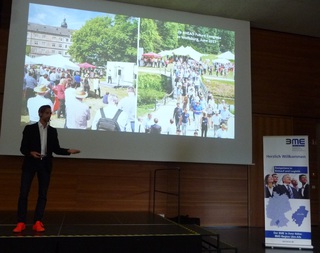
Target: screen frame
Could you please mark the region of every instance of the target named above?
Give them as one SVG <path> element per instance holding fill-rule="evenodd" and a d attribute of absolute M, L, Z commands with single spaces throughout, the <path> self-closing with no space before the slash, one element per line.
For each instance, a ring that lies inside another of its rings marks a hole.
<path fill-rule="evenodd" d="M 24 62 L 28 16 L 28 7 L 29 3 L 41 4 L 96 11 L 105 10 L 109 13 L 116 13 L 124 15 L 158 19 L 202 26 L 213 26 L 217 28 L 235 31 L 235 48 L 236 56 L 235 63 L 236 67 L 235 106 L 237 110 L 235 116 L 235 139 L 225 139 L 159 135 L 161 136 L 132 133 L 115 133 L 85 130 L 76 130 L 58 129 L 59 137 L 61 146 L 80 149 L 81 153 L 75 157 L 79 158 L 152 161 L 230 164 L 252 164 L 252 122 L 251 99 L 251 76 L 250 53 L 250 23 L 246 21 L 235 20 L 150 7 L 96 0 L 88 2 L 83 0 L 71 1 L 57 0 L 53 3 L 47 0 L 35 0 L 31 1 L 13 0 L 11 18 L 7 60 L 1 131 L 0 154 L 7 155 L 20 155 L 19 150 L 22 135 L 23 127 L 19 125 L 20 119 L 20 112 L 19 107 L 13 97 L 21 97 L 22 89 L 18 95 L 17 90 L 13 84 L 20 84 L 23 76 L 18 74 L 16 70 L 24 68 Z"/>

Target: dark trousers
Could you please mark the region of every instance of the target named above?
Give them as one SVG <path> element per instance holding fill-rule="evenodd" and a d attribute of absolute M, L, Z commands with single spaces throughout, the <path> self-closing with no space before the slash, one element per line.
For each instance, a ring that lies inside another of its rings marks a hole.
<path fill-rule="evenodd" d="M 207 125 L 203 125 L 201 129 L 201 137 L 207 137 L 208 126 Z"/>
<path fill-rule="evenodd" d="M 180 128 L 180 124 L 178 123 L 180 123 L 180 119 L 179 118 L 175 118 L 176 131 L 177 130 L 181 129 Z"/>
<path fill-rule="evenodd" d="M 38 183 L 38 197 L 34 217 L 34 222 L 39 220 L 40 221 L 42 220 L 47 200 L 47 194 L 50 181 L 51 171 L 51 159 L 46 158 L 42 160 L 38 159 L 33 159 L 32 163 L 28 164 L 26 161 L 22 169 L 21 181 L 20 192 L 18 203 L 18 222 L 26 222 L 27 218 L 28 201 L 28 197 L 33 180 L 36 174 L 37 175 Z"/>
<path fill-rule="evenodd" d="M 65 99 L 59 99 L 60 103 L 59 110 L 58 108 L 57 114 L 57 118 L 60 118 L 62 113 L 63 115 L 66 119 L 66 112 L 65 103 Z"/>

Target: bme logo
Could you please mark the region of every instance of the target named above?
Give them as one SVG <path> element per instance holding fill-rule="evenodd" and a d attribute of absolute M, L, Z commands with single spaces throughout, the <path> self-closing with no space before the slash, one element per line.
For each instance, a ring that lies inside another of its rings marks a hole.
<path fill-rule="evenodd" d="M 286 139 L 286 145 L 288 145 L 303 147 L 305 146 L 305 139 L 301 138 L 301 139 L 294 138 L 292 139 Z"/>

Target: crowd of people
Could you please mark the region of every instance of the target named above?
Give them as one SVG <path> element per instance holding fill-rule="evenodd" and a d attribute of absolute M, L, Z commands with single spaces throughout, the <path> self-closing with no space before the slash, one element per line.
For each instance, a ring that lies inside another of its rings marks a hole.
<path fill-rule="evenodd" d="M 265 177 L 265 198 L 267 198 L 274 197 L 275 192 L 279 195 L 285 195 L 290 199 L 309 199 L 310 197 L 310 188 L 308 182 L 307 175 L 303 174 L 299 175 L 298 179 L 292 177 L 288 174 L 283 174 L 281 180 L 281 182 L 279 182 L 279 178 L 278 174 L 274 173 L 275 174 L 267 174 Z"/>
<path fill-rule="evenodd" d="M 215 75 L 217 77 L 224 77 L 228 76 L 229 73 L 234 71 L 234 65 L 231 61 L 223 62 L 212 60 L 207 59 L 203 61 L 200 60 L 198 61 L 191 60 L 197 63 L 199 67 L 199 71 L 203 74 L 206 74 L 211 76 Z M 149 67 L 156 68 L 167 67 L 169 63 L 175 63 L 179 61 L 179 56 L 170 56 L 165 57 L 153 56 L 142 56 L 141 60 L 139 62 L 139 66 L 142 67 Z M 181 56 L 180 59 L 182 58 Z"/>
<path fill-rule="evenodd" d="M 234 116 L 229 109 L 229 105 L 222 98 L 221 103 L 217 103 L 214 98 L 213 95 L 210 91 L 206 94 L 201 85 L 201 76 L 207 73 L 209 66 L 203 62 L 199 62 L 186 57 L 178 57 L 174 63 L 174 73 L 177 102 L 177 106 L 174 113 L 175 120 L 178 128 L 182 127 L 182 134 L 186 134 L 186 130 L 189 117 L 193 123 L 195 131 L 201 131 L 201 137 L 207 137 L 208 130 L 212 128 L 214 131 L 213 137 L 222 138 L 227 138 L 228 120 Z M 178 126 L 178 116 L 181 118 Z"/>
<path fill-rule="evenodd" d="M 230 134 L 228 131 L 228 127 L 229 119 L 235 117 L 230 111 L 230 107 L 223 98 L 218 104 L 213 95 L 210 91 L 207 93 L 202 90 L 201 83 L 201 76 L 208 72 L 208 65 L 194 60 L 187 57 L 174 57 L 173 64 L 174 98 L 176 102 L 176 106 L 168 120 L 168 115 L 165 116 L 149 113 L 145 119 L 139 117 L 138 122 L 140 125 L 139 129 L 147 133 L 155 132 L 163 134 L 184 135 L 191 135 L 204 137 L 208 137 L 208 131 L 213 130 L 213 134 L 209 137 L 222 138 L 230 138 Z M 153 124 L 159 131 L 150 131 Z M 159 65 L 151 65 L 155 66 Z"/>
<path fill-rule="evenodd" d="M 103 107 L 107 117 L 113 118 L 114 107 L 121 109 L 121 114 L 117 121 L 121 121 L 121 131 L 128 131 L 133 132 L 135 129 L 136 96 L 134 87 L 128 87 L 127 94 L 124 98 L 119 99 L 117 95 L 107 92 L 102 96 L 99 73 L 88 70 L 74 72 L 61 69 L 52 68 L 41 66 L 40 67 L 30 66 L 25 68 L 25 73 L 23 85 L 23 100 L 25 102 L 22 114 L 29 116 L 29 123 L 33 123 L 39 121 L 38 108 L 42 105 L 50 105 L 55 116 L 54 119 L 63 119 L 64 123 L 61 127 L 73 129 L 88 129 L 97 130 L 97 123 L 101 117 L 99 107 Z M 98 108 L 91 108 L 86 101 L 88 97 L 96 100 L 90 103 L 93 104 Z"/>
<path fill-rule="evenodd" d="M 39 118 L 37 111 L 40 105 L 47 104 L 51 106 L 56 119 L 64 119 L 64 125 L 59 127 L 74 129 L 82 129 L 103 130 L 98 127 L 99 120 L 104 117 L 117 121 L 120 131 L 177 135 L 191 135 L 204 137 L 225 138 L 231 138 L 228 130 L 229 126 L 229 119 L 235 117 L 230 111 L 230 107 L 223 98 L 218 103 L 211 92 L 204 92 L 201 86 L 201 76 L 208 71 L 208 66 L 201 62 L 196 61 L 186 57 L 176 57 L 173 62 L 174 97 L 177 106 L 164 117 L 151 113 L 143 117 L 137 118 L 137 96 L 135 88 L 131 86 L 127 88 L 127 95 L 120 99 L 116 94 L 112 94 L 107 91 L 104 95 L 101 88 L 99 72 L 93 69 L 86 69 L 79 71 L 70 71 L 62 69 L 43 66 L 26 66 L 23 88 L 23 96 L 25 103 L 23 115 L 28 115 L 30 123 L 37 122 Z M 87 98 L 100 99 L 92 103 L 98 106 L 93 107 L 87 103 Z M 118 109 L 122 110 L 121 114 L 114 118 Z M 104 115 L 99 108 L 103 107 Z"/>

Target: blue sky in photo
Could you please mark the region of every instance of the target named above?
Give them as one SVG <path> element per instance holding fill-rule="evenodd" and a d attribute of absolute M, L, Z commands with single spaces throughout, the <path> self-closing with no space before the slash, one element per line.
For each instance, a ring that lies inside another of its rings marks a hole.
<path fill-rule="evenodd" d="M 77 30 L 81 28 L 85 23 L 87 21 L 96 17 L 110 16 L 110 14 L 99 12 L 89 11 L 69 8 L 53 6 L 36 4 L 30 4 L 29 9 L 28 22 L 33 23 L 44 25 L 48 25 L 56 27 L 60 27 L 65 18 L 68 25 L 68 29 L 72 29 Z"/>

